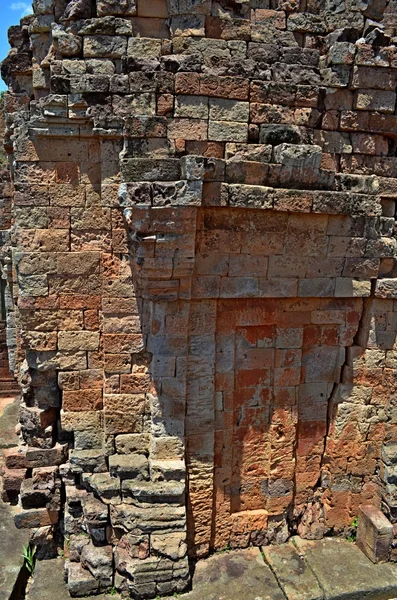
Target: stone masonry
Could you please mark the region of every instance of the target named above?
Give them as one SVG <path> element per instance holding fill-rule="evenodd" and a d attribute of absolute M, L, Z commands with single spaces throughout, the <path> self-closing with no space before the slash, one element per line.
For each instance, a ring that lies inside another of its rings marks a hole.
<path fill-rule="evenodd" d="M 11 221 L 12 185 L 11 187 L 9 167 L 6 154 L 2 146 L 0 148 L 0 397 L 4 395 L 8 396 L 18 391 L 18 387 L 10 369 L 10 364 L 9 355 L 12 360 L 13 349 L 15 345 L 10 337 L 12 327 L 9 319 L 9 337 L 7 341 L 6 331 L 7 307 L 10 320 L 12 313 L 12 300 L 10 296 L 11 285 L 6 286 L 6 280 L 12 275 L 10 267 L 11 262 L 3 251 L 8 245 Z M 5 128 L 5 119 L 3 103 L 0 103 L 0 143 L 3 143 Z"/>
<path fill-rule="evenodd" d="M 377 0 L 33 0 L 34 13 L 9 31 L 11 50 L 1 69 L 10 91 L 6 96 L 7 139 L 12 175 L 12 226 L 3 250 L 9 285 L 8 319 L 13 361 L 22 392 L 19 447 L 8 451 L 3 480 L 8 499 L 20 498 L 16 526 L 29 528 L 43 556 L 50 551 L 52 535 L 65 537 L 66 575 L 71 596 L 95 594 L 112 587 L 136 599 L 183 591 L 190 581 L 189 561 L 225 547 L 241 548 L 283 542 L 296 533 L 309 540 L 347 532 L 361 505 L 379 507 L 397 529 L 397 280 L 395 223 L 397 192 L 397 1 Z M 397 539 L 390 546 L 395 560 Z"/>

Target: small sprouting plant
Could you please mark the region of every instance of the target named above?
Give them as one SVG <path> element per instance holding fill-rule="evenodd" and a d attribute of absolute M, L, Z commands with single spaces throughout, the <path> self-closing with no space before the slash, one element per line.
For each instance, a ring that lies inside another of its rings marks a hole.
<path fill-rule="evenodd" d="M 34 572 L 35 566 L 35 558 L 36 548 L 30 545 L 29 545 L 21 547 L 23 548 L 23 552 L 21 555 L 24 559 L 24 563 L 27 569 L 31 576 Z"/>
<path fill-rule="evenodd" d="M 229 541 L 226 546 L 223 548 L 217 551 L 217 554 L 223 554 L 228 553 L 232 550 L 231 549 Z"/>
<path fill-rule="evenodd" d="M 113 586 L 110 590 L 109 595 L 114 596 L 118 593 L 117 592 L 115 588 Z"/>
<path fill-rule="evenodd" d="M 350 532 L 348 536 L 347 535 L 347 540 L 350 542 L 355 542 L 357 537 L 358 519 L 358 518 L 359 517 L 355 516 L 352 521 L 350 525 Z"/>

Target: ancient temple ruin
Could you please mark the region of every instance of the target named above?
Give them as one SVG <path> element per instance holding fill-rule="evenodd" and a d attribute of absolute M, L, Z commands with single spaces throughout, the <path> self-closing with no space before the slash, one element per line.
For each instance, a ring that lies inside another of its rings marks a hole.
<path fill-rule="evenodd" d="M 43 552 L 64 536 L 68 586 L 72 597 L 114 588 L 143 599 L 183 590 L 190 581 L 189 561 L 215 550 L 283 542 L 295 532 L 311 540 L 344 533 L 362 504 L 379 506 L 392 523 L 397 522 L 397 342 L 397 287 L 395 222 L 397 191 L 397 37 L 397 3 L 379 0 L 33 0 L 34 14 L 9 31 L 11 50 L 1 69 L 10 91 L 5 97 L 7 133 L 12 179 L 12 225 L 2 247 L 3 274 L 8 286 L 7 314 L 12 363 L 22 391 L 20 447 L 7 452 L 3 498 L 21 505 L 16 526 L 29 527 Z"/>

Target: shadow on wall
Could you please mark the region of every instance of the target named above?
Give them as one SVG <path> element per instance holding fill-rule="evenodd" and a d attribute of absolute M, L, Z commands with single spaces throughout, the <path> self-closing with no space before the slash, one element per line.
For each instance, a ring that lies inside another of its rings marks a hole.
<path fill-rule="evenodd" d="M 133 244 L 130 249 L 132 271 L 140 273 L 139 288 L 149 307 L 141 312 L 141 324 L 152 358 L 152 379 L 155 389 L 153 421 L 155 435 L 185 439 L 188 489 L 188 536 L 191 555 L 198 556 L 229 545 L 237 547 L 285 540 L 296 529 L 307 537 L 319 537 L 328 531 L 341 531 L 349 525 L 361 501 L 380 502 L 376 474 L 379 465 L 380 445 L 367 440 L 369 428 L 382 427 L 382 416 L 375 407 L 367 408 L 368 396 L 356 400 L 358 383 L 346 384 L 352 372 L 351 357 L 358 353 L 365 354 L 368 346 L 365 336 L 381 337 L 382 324 L 378 314 L 368 323 L 361 298 L 257 298 L 254 292 L 242 289 L 264 272 L 264 261 L 270 261 L 274 269 L 281 269 L 280 256 L 270 255 L 266 245 L 275 242 L 268 225 L 273 220 L 284 224 L 285 234 L 277 232 L 283 247 L 296 243 L 293 216 L 291 225 L 287 214 L 233 209 L 237 219 L 233 222 L 231 209 L 198 209 L 198 230 L 194 234 L 195 257 L 187 299 L 180 299 L 170 271 L 175 255 L 174 245 L 158 256 L 155 247 L 164 250 L 172 235 L 156 231 L 159 222 L 173 224 L 175 240 L 184 229 L 176 224 L 184 209 L 165 208 L 162 221 L 159 208 L 155 218 L 144 223 L 139 208 L 135 222 L 134 207 L 128 213 L 128 226 L 133 228 Z M 311 228 L 326 220 L 323 238 L 336 226 L 328 221 L 337 220 L 339 226 L 349 219 L 311 216 L 305 220 L 306 237 L 318 246 L 321 235 L 311 236 Z M 284 258 L 284 268 L 302 276 L 318 267 L 318 258 L 309 251 L 299 264 Z M 254 253 L 240 254 L 235 241 L 244 231 L 262 245 Z M 312 511 L 316 504 L 317 520 L 308 523 L 307 506 Z M 335 259 L 332 269 L 342 268 L 342 260 Z M 370 308 L 378 302 L 371 298 L 364 301 Z M 167 254 L 172 259 L 166 271 L 164 260 Z M 364 383 L 370 393 L 374 381 Z M 222 288 L 216 292 L 216 279 Z M 211 228 L 211 219 L 219 229 Z M 252 221 L 258 226 L 253 233 Z M 153 271 L 157 259 L 158 272 Z M 149 270 L 145 272 L 147 258 Z"/>
<path fill-rule="evenodd" d="M 22 164 L 16 175 L 15 210 L 18 220 L 16 239 L 21 254 L 16 257 L 23 344 L 27 349 L 32 378 L 28 406 L 43 406 L 43 397 L 51 398 L 54 420 L 60 412 L 58 384 L 63 393 L 63 420 L 74 433 L 75 449 L 96 448 L 99 439 L 112 454 L 126 434 L 139 434 L 147 440 L 144 451 L 150 458 L 152 482 L 183 480 L 187 469 L 188 538 L 191 556 L 201 556 L 216 548 L 282 541 L 304 521 L 307 536 L 318 536 L 329 530 L 339 531 L 348 526 L 362 499 L 378 502 L 379 491 L 375 477 L 381 444 L 369 437 L 376 429 L 379 441 L 387 414 L 371 404 L 365 394 L 356 399 L 355 353 L 368 355 L 394 346 L 393 300 L 364 299 L 369 308 L 362 314 L 362 298 L 333 297 L 341 280 L 367 283 L 378 275 L 379 259 L 364 261 L 366 219 L 322 214 L 298 214 L 255 209 L 170 206 L 165 195 L 164 205 L 152 207 L 152 183 L 119 185 L 121 141 L 40 139 L 34 146 L 34 162 Z M 72 413 L 103 409 L 103 426 L 91 434 L 73 426 Z M 101 346 L 59 346 L 66 331 L 102 332 Z M 386 353 L 375 371 L 365 367 L 361 387 L 379 390 L 378 380 L 390 366 Z M 28 285 L 40 272 L 44 277 L 32 306 Z M 178 506 L 180 488 L 176 487 L 164 503 Z M 31 445 L 41 436 L 25 427 L 24 438 Z M 317 521 L 308 521 L 307 508 L 317 503 Z M 158 188 L 172 195 L 173 183 L 161 183 Z M 44 431 L 41 444 L 54 443 Z M 54 347 L 51 333 L 56 330 L 59 338 Z M 45 332 L 44 340 L 30 332 Z"/>

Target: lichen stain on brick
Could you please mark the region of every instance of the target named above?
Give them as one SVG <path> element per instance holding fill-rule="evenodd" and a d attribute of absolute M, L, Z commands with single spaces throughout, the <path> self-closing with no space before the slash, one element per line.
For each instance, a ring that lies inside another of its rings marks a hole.
<path fill-rule="evenodd" d="M 255 0 L 34 0 L 34 13 L 9 31 L 11 51 L 0 68 L 10 90 L 6 95 L 6 148 L 10 154 L 12 183 L 2 184 L 4 228 L 2 262 L 8 281 L 8 327 L 10 362 L 22 390 L 20 446 L 6 452 L 4 499 L 22 501 L 16 526 L 31 528 L 43 555 L 53 553 L 52 534 L 64 533 L 68 588 L 73 597 L 115 588 L 140 599 L 182 591 L 190 582 L 189 560 L 220 549 L 281 543 L 296 533 L 309 539 L 345 534 L 361 505 L 379 507 L 394 524 L 397 520 L 395 394 L 397 299 L 395 217 L 397 166 L 395 154 L 397 61 L 395 39 L 397 25 L 394 3 L 374 1 L 325 3 Z"/>

